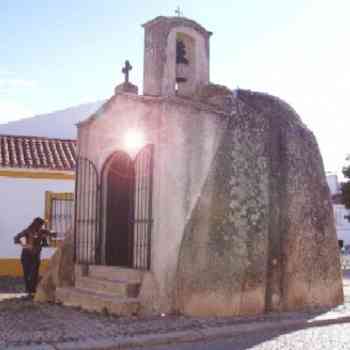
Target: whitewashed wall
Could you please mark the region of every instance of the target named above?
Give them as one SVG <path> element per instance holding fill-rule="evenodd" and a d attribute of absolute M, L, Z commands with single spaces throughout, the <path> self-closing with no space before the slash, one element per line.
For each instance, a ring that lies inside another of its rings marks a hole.
<path fill-rule="evenodd" d="M 30 224 L 33 218 L 39 216 L 44 218 L 45 204 L 45 191 L 60 192 L 74 192 L 74 180 L 64 180 L 34 179 L 20 178 L 0 177 L 0 236 L 1 240 L 0 251 L 0 258 L 15 258 L 20 256 L 21 248 L 19 245 L 15 245 L 13 241 L 14 236 Z M 42 252 L 42 257 L 45 258 L 51 256 L 54 250 L 53 248 L 44 248 Z"/>
<path fill-rule="evenodd" d="M 142 290 L 151 290 L 154 295 L 153 300 L 157 300 L 157 307 L 168 313 L 173 302 L 173 297 L 175 289 L 177 262 L 183 236 L 184 229 L 207 177 L 209 167 L 222 137 L 227 120 L 209 110 L 201 109 L 195 104 L 180 100 L 170 100 L 159 103 L 149 98 L 119 94 L 110 100 L 99 117 L 80 125 L 78 132 L 78 146 L 81 156 L 88 158 L 95 163 L 100 172 L 105 162 L 114 151 L 121 150 L 128 152 L 130 156 L 134 156 L 124 145 L 125 130 L 136 128 L 144 132 L 146 143 L 154 144 L 155 148 L 154 162 L 153 215 L 151 274 L 154 283 L 151 287 L 145 283 Z M 204 150 L 199 157 L 195 152 L 195 148 Z"/>
<path fill-rule="evenodd" d="M 350 245 L 350 222 L 344 217 L 350 215 L 350 210 L 347 210 L 344 205 L 338 204 L 333 204 L 333 208 L 336 228 L 337 236 L 338 240 L 344 240 L 344 246 Z M 327 180 L 331 195 L 340 194 L 340 184 L 338 178 L 336 174 L 330 174 L 326 176 Z"/>
<path fill-rule="evenodd" d="M 338 239 L 344 241 L 344 246 L 349 245 L 350 245 L 350 222 L 344 217 L 350 215 L 350 210 L 347 210 L 344 206 L 344 205 L 337 204 L 333 204 L 334 215 L 335 217 L 336 228 Z"/>
<path fill-rule="evenodd" d="M 326 176 L 327 181 L 330 191 L 331 195 L 333 195 L 337 193 L 339 193 L 340 189 L 340 184 L 339 186 L 338 178 L 336 174 L 330 174 Z"/>

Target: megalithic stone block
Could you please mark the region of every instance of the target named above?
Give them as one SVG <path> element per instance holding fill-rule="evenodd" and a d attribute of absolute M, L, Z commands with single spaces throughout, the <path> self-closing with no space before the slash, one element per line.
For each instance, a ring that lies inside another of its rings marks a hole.
<path fill-rule="evenodd" d="M 230 118 L 200 196 L 185 229 L 178 262 L 176 300 L 178 310 L 186 314 L 220 316 L 258 314 L 267 311 L 286 311 L 317 307 L 333 306 L 343 302 L 343 296 L 338 247 L 330 198 L 320 153 L 314 135 L 310 132 L 290 106 L 278 99 L 268 95 L 240 90 L 233 104 L 235 108 Z"/>

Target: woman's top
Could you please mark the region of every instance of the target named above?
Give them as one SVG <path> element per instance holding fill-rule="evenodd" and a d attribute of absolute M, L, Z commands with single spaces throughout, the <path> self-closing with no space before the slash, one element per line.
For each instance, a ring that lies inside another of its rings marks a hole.
<path fill-rule="evenodd" d="M 28 228 L 19 233 L 14 237 L 14 241 L 17 245 L 21 243 L 21 238 L 25 238 L 26 241 L 24 247 L 23 245 L 23 250 L 30 252 L 32 254 L 40 254 L 42 246 L 44 246 L 46 241 L 46 238 L 53 235 L 51 232 L 45 229 L 36 230 Z"/>

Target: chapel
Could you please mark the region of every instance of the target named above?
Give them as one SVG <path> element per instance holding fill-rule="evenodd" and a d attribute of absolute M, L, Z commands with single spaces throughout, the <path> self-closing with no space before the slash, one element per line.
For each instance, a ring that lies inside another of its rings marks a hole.
<path fill-rule="evenodd" d="M 127 60 L 123 69 L 125 81 L 116 87 L 114 95 L 95 113 L 78 124 L 74 241 L 75 286 L 57 288 L 56 299 L 67 305 L 78 305 L 88 310 L 107 311 L 120 315 L 168 313 L 180 312 L 188 315 L 209 316 L 251 315 L 274 311 L 286 311 L 323 306 L 333 306 L 342 302 L 343 296 L 338 250 L 332 208 L 321 157 L 315 137 L 292 108 L 282 100 L 271 95 L 244 90 L 233 90 L 210 82 L 210 41 L 212 33 L 193 20 L 181 16 L 171 17 L 160 16 L 144 24 L 144 76 L 142 89 L 131 83 L 131 64 Z"/>

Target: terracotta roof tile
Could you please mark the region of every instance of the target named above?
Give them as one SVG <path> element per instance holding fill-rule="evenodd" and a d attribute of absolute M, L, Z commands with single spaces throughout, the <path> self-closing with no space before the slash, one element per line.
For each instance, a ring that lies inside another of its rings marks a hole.
<path fill-rule="evenodd" d="M 55 139 L 42 137 L 26 136 L 0 135 L 0 167 L 23 168 L 36 168 L 54 170 L 60 170 L 73 171 L 75 167 L 76 151 L 76 141 L 67 139 Z"/>

